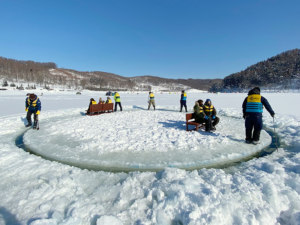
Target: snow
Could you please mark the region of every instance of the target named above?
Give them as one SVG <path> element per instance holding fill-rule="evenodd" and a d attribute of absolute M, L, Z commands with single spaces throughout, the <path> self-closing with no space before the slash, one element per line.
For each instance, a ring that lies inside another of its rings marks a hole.
<path fill-rule="evenodd" d="M 16 146 L 16 138 L 24 134 L 24 142 L 31 147 L 38 145 L 37 150 L 44 154 L 54 153 L 56 157 L 61 158 L 68 154 L 78 160 L 97 160 L 96 151 L 101 156 L 108 150 L 115 162 L 121 160 L 135 162 L 134 156 L 122 157 L 122 153 L 140 154 L 143 165 L 156 157 L 158 161 L 164 162 L 178 156 L 179 152 L 187 154 L 177 159 L 181 167 L 189 160 L 198 161 L 192 157 L 192 153 L 200 152 L 205 157 L 210 157 L 215 160 L 223 156 L 225 161 L 233 159 L 236 154 L 243 154 L 256 148 L 262 148 L 270 142 L 270 136 L 264 131 L 261 146 L 247 145 L 238 141 L 244 138 L 243 122 L 241 111 L 241 106 L 246 94 L 236 94 L 188 93 L 188 107 L 190 111 L 195 100 L 210 98 L 218 111 L 221 121 L 213 135 L 202 132 L 184 132 L 184 113 L 178 113 L 180 93 L 156 93 L 157 111 L 147 111 L 147 93 L 120 93 L 124 111 L 115 113 L 89 117 L 81 115 L 88 106 L 89 98 L 104 97 L 104 93 L 84 91 L 78 96 L 74 92 L 44 91 L 42 96 L 36 91 L 42 102 L 39 131 L 24 129 L 24 102 L 27 91 L 0 91 L 1 110 L 0 143 L 0 224 L 171 224 L 300 224 L 300 130 L 299 125 L 300 109 L 297 103 L 300 96 L 296 93 L 263 93 L 272 106 L 276 114 L 275 121 L 265 112 L 264 117 L 265 129 L 275 131 L 280 141 L 279 149 L 270 154 L 223 168 L 206 168 L 190 170 L 168 167 L 158 171 L 111 172 L 88 170 L 45 159 L 24 151 Z M 160 161 L 159 153 L 171 153 Z M 204 152 L 197 144 L 205 145 L 208 149 Z M 95 157 L 79 158 L 81 150 L 83 155 Z"/>

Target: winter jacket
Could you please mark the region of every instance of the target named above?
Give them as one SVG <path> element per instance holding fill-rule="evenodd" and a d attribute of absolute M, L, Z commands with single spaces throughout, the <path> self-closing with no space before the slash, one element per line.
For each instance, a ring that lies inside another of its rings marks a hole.
<path fill-rule="evenodd" d="M 195 104 L 193 110 L 194 108 L 194 111 L 193 115 L 195 119 L 196 122 L 202 121 L 204 119 L 205 115 L 203 110 L 203 106 L 204 105 L 200 106 L 197 104 Z"/>
<path fill-rule="evenodd" d="M 121 102 L 119 93 L 117 91 L 114 96 L 115 103 L 116 102 Z"/>
<path fill-rule="evenodd" d="M 25 103 L 26 111 L 29 110 L 27 111 L 34 112 L 41 111 L 41 102 L 37 96 L 35 94 L 35 98 L 33 99 L 29 99 L 31 98 L 27 97 Z"/>
<path fill-rule="evenodd" d="M 153 93 L 151 92 L 149 95 L 149 100 L 154 100 L 154 96 L 155 97 Z"/>
<path fill-rule="evenodd" d="M 245 99 L 242 106 L 243 110 L 243 115 L 244 119 L 247 115 L 253 115 L 258 116 L 256 115 L 262 116 L 263 110 L 263 106 L 265 107 L 272 117 L 275 113 L 274 112 L 266 98 L 260 95 L 260 91 L 258 88 L 254 88 L 248 92 L 248 95 Z"/>
<path fill-rule="evenodd" d="M 186 92 L 185 92 L 181 94 L 181 99 L 180 100 L 182 101 L 186 101 L 187 97 L 187 96 Z"/>
<path fill-rule="evenodd" d="M 203 107 L 205 115 L 210 117 L 215 116 L 216 116 L 216 111 L 213 105 L 204 104 Z"/>

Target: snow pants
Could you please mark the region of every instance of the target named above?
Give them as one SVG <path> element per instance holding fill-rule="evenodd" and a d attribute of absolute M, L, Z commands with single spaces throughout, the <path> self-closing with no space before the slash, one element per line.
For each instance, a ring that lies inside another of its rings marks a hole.
<path fill-rule="evenodd" d="M 183 105 L 184 106 L 186 111 L 187 113 L 187 109 L 186 100 L 180 100 L 180 112 L 182 112 Z"/>
<path fill-rule="evenodd" d="M 114 111 L 117 111 L 117 105 L 119 105 L 121 111 L 122 111 L 122 107 L 121 102 L 115 102 L 115 107 Z"/>
<path fill-rule="evenodd" d="M 155 100 L 151 99 L 153 100 L 149 100 L 148 104 L 149 102 L 148 106 L 148 110 L 149 110 L 152 104 L 153 107 L 155 111 Z"/>
<path fill-rule="evenodd" d="M 207 118 L 209 119 L 205 119 L 205 130 L 208 131 L 215 129 L 215 127 L 219 122 L 220 121 L 219 117 L 215 117 L 215 119 L 213 119 L 210 117 Z"/>
<path fill-rule="evenodd" d="M 260 137 L 260 133 L 262 129 L 263 125 L 262 119 L 262 115 L 258 115 L 256 114 L 254 115 L 247 115 L 245 119 L 246 137 L 246 141 L 259 141 Z"/>
<path fill-rule="evenodd" d="M 33 112 L 29 110 L 28 110 L 26 118 L 28 122 L 29 126 L 30 125 L 32 124 L 32 120 L 31 117 L 33 113 L 34 115 L 34 122 L 35 124 L 38 120 L 38 114 L 37 116 L 36 111 L 33 111 Z"/>

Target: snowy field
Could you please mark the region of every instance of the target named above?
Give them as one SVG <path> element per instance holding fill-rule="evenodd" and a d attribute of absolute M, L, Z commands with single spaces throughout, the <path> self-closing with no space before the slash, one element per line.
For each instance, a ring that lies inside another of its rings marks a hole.
<path fill-rule="evenodd" d="M 155 93 L 157 110 L 147 111 L 147 93 L 120 93 L 124 111 L 91 117 L 83 115 L 91 98 L 105 97 L 104 93 L 84 91 L 80 96 L 71 91 L 36 92 L 42 103 L 42 111 L 40 117 L 40 131 L 24 128 L 25 116 L 24 106 L 26 91 L 0 91 L 1 117 L 0 136 L 0 224 L 106 224 L 110 225 L 125 224 L 145 225 L 156 224 L 166 225 L 189 224 L 300 224 L 300 131 L 299 124 L 300 118 L 299 93 L 261 93 L 268 99 L 276 114 L 274 123 L 268 112 L 264 112 L 264 130 L 259 145 L 249 145 L 244 143 L 244 120 L 242 119 L 241 106 L 246 94 L 216 94 L 196 92 L 188 93 L 188 108 L 191 113 L 195 100 L 211 98 L 221 120 L 216 132 L 212 133 L 185 131 L 185 113 L 178 112 L 180 93 Z M 271 154 L 256 158 L 251 157 L 260 150 L 269 146 L 271 142 L 270 131 L 275 133 L 277 137 L 279 148 Z M 16 146 L 20 136 L 27 148 L 44 157 L 31 154 Z M 238 161 L 245 158 L 249 159 L 220 169 L 219 165 Z"/>

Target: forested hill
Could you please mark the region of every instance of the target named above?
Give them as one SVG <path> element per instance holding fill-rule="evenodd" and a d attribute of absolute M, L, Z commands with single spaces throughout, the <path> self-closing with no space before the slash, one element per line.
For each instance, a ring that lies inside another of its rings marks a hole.
<path fill-rule="evenodd" d="M 240 72 L 232 74 L 224 78 L 220 86 L 216 85 L 211 90 L 218 91 L 237 91 L 246 89 L 250 88 L 254 86 L 259 86 L 263 88 L 272 89 L 300 89 L 300 49 L 294 49 L 282 53 L 263 61 L 251 66 L 244 70 Z"/>
<path fill-rule="evenodd" d="M 214 92 L 219 91 L 244 91 L 255 86 L 259 86 L 266 89 L 300 89 L 300 49 L 296 49 L 287 51 L 251 66 L 240 72 L 232 74 L 223 79 L 169 79 L 151 76 L 124 77 L 116 74 L 98 71 L 86 72 L 82 72 L 70 69 L 57 68 L 56 64 L 52 62 L 42 63 L 30 61 L 21 61 L 0 57 L 0 78 L 5 85 L 13 84 L 22 85 L 25 87 L 33 84 L 50 88 L 56 85 L 64 87 L 80 89 L 103 90 L 128 90 L 147 91 L 151 90 L 172 91 L 178 91 L 184 89 L 190 89 L 209 90 Z"/>
<path fill-rule="evenodd" d="M 29 88 L 37 85 L 49 88 L 59 85 L 63 87 L 79 89 L 102 90 L 129 90 L 148 91 L 152 90 L 169 91 L 178 91 L 184 89 L 190 89 L 192 88 L 202 90 L 208 90 L 212 84 L 221 83 L 221 79 L 208 79 L 204 80 L 200 79 L 168 79 L 159 77 L 151 76 L 124 77 L 116 74 L 98 71 L 82 72 L 70 69 L 57 68 L 56 64 L 51 62 L 47 63 L 42 63 L 30 61 L 22 61 L 0 57 L 0 77 L 5 85 L 23 86 Z"/>

